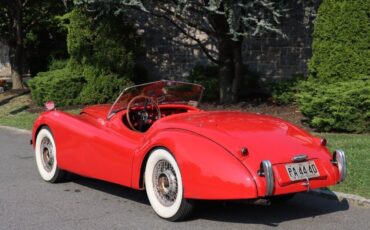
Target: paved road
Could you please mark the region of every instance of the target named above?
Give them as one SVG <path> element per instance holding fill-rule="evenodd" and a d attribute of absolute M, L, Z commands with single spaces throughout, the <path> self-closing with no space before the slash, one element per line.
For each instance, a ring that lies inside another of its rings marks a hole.
<path fill-rule="evenodd" d="M 370 209 L 351 206 L 345 201 L 328 200 L 307 194 L 298 195 L 286 205 L 278 207 L 274 206 L 267 207 L 233 203 L 220 203 L 214 202 L 202 203 L 191 220 L 180 223 L 169 223 L 156 216 L 152 211 L 144 192 L 136 191 L 112 184 L 90 179 L 77 177 L 71 182 L 56 184 L 43 183 L 37 172 L 31 147 L 29 143 L 30 135 L 0 128 L 0 230 L 19 229 L 36 230 L 49 229 L 170 229 L 307 229 L 370 229 Z"/>

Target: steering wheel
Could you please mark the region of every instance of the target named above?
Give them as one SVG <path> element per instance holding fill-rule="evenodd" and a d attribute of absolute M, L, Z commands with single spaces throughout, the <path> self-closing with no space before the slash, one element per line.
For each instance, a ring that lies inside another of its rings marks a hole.
<path fill-rule="evenodd" d="M 158 105 L 152 97 L 144 96 L 145 95 L 140 95 L 130 99 L 132 100 L 128 103 L 126 115 L 128 124 L 134 131 L 143 132 L 147 130 L 153 122 L 157 120 L 161 117 L 161 113 Z M 140 102 L 140 100 L 144 100 L 144 104 L 142 109 L 138 110 L 139 109 L 133 109 L 134 105 Z M 151 107 L 149 111 L 148 109 L 149 105 Z"/>

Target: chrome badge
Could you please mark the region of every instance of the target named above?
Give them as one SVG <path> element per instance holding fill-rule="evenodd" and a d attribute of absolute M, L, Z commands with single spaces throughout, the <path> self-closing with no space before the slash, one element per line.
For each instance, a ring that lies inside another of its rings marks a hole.
<path fill-rule="evenodd" d="M 299 154 L 295 156 L 292 158 L 293 163 L 294 162 L 299 162 L 307 160 L 308 156 L 305 154 Z"/>

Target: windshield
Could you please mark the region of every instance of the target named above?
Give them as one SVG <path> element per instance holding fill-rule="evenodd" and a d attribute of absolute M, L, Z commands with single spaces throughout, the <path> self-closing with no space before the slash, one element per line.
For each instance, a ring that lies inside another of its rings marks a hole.
<path fill-rule="evenodd" d="M 112 106 L 108 114 L 108 119 L 114 114 L 119 111 L 127 108 L 127 106 L 131 100 L 135 97 L 140 95 L 145 96 L 152 97 L 159 105 L 164 104 L 183 104 L 192 106 L 197 107 L 201 99 L 204 88 L 203 86 L 197 84 L 174 81 L 163 80 L 159 81 L 143 84 L 130 87 L 123 90 Z"/>

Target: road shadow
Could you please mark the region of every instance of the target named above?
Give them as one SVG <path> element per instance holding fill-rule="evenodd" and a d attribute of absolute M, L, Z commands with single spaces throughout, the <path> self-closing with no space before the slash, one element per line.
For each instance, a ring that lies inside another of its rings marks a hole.
<path fill-rule="evenodd" d="M 70 178 L 71 182 L 86 187 L 106 193 L 119 197 L 150 206 L 149 202 L 146 195 L 145 191 L 135 190 L 130 188 L 115 184 L 99 180 L 84 177 L 72 174 Z"/>
<path fill-rule="evenodd" d="M 330 199 L 307 193 L 302 193 L 296 195 L 293 199 L 283 204 L 266 206 L 247 204 L 241 202 L 229 201 L 196 201 L 197 204 L 194 215 L 187 221 L 191 222 L 200 219 L 215 221 L 237 223 L 263 224 L 269 226 L 279 226 L 279 224 L 284 222 L 304 218 L 314 218 L 318 216 L 341 211 L 349 210 L 349 204 L 347 200 L 339 200 L 332 197 Z M 140 191 L 114 184 L 93 179 L 77 176 L 73 176 L 72 182 L 76 183 L 83 186 L 119 197 L 150 206 L 145 191 Z"/>
<path fill-rule="evenodd" d="M 280 223 L 303 218 L 314 218 L 318 216 L 341 211 L 349 210 L 349 204 L 347 200 L 340 201 L 334 198 L 328 199 L 314 195 L 303 193 L 302 194 L 298 194 L 292 199 L 284 204 L 265 206 L 246 204 L 235 202 L 201 202 L 196 213 L 197 218 L 206 219 L 214 221 L 240 223 L 244 223 L 263 224 L 269 226 L 273 226 L 277 227 Z"/>

